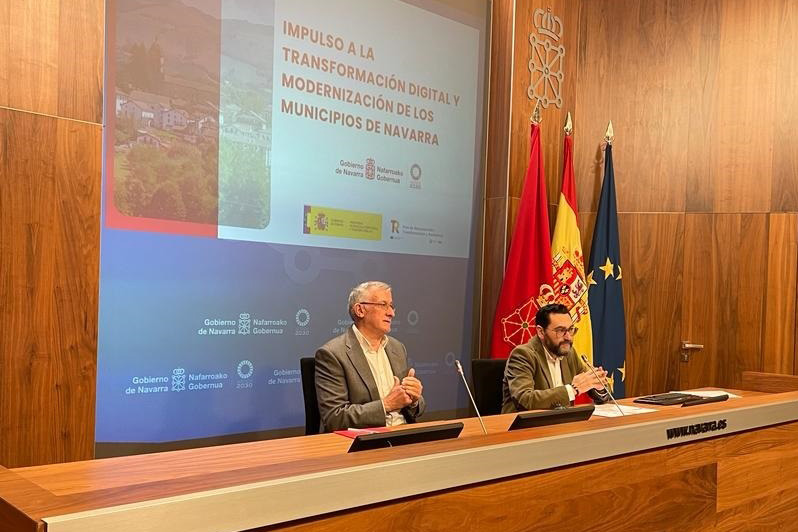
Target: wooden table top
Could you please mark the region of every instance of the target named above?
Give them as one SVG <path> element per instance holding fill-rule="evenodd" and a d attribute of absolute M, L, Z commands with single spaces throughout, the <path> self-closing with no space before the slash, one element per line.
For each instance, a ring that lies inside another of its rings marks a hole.
<path fill-rule="evenodd" d="M 352 440 L 336 434 L 325 434 L 194 449 L 21 468 L 10 470 L 0 468 L 0 498 L 34 520 L 49 516 L 59 515 L 252 483 L 368 465 L 394 460 L 480 447 L 599 431 L 612 428 L 768 404 L 775 400 L 798 400 L 798 393 L 766 394 L 728 390 L 744 397 L 719 403 L 711 403 L 684 409 L 678 406 L 660 407 L 639 404 L 657 411 L 647 414 L 614 418 L 593 417 L 586 421 L 507 432 L 516 414 L 489 416 L 484 418 L 488 434 L 484 436 L 477 418 L 461 419 L 465 427 L 459 438 L 395 448 L 356 453 L 346 453 Z M 442 421 L 416 424 L 420 426 L 442 423 Z M 632 404 L 630 398 L 620 403 Z"/>

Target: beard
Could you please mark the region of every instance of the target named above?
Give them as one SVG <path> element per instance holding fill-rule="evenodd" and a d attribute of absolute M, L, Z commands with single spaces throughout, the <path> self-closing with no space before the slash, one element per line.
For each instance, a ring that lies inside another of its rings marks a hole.
<path fill-rule="evenodd" d="M 564 339 L 559 342 L 556 342 L 550 339 L 548 336 L 544 335 L 543 339 L 543 343 L 547 350 L 552 354 L 558 357 L 563 357 L 567 355 L 570 350 L 572 346 L 572 341 Z"/>

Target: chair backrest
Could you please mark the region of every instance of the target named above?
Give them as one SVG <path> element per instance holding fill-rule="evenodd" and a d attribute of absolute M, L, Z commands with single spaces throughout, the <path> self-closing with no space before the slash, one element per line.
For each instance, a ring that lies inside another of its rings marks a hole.
<path fill-rule="evenodd" d="M 742 371 L 741 386 L 743 390 L 764 392 L 769 393 L 780 393 L 798 390 L 798 376 L 786 374 L 779 374 L 749 371 Z"/>
<path fill-rule="evenodd" d="M 300 362 L 301 377 L 305 414 L 305 435 L 318 434 L 320 430 L 320 416 L 317 399 L 315 384 L 315 357 L 301 357 Z"/>
<path fill-rule="evenodd" d="M 501 413 L 502 401 L 502 384 L 506 359 L 474 359 L 472 362 L 472 376 L 474 387 L 474 398 L 481 415 L 493 415 Z"/>

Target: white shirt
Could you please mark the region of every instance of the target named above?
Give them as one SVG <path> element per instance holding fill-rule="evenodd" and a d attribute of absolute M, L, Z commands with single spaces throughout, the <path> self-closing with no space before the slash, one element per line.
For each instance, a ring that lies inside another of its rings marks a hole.
<path fill-rule="evenodd" d="M 388 395 L 393 387 L 394 383 L 394 376 L 385 348 L 387 341 L 387 337 L 383 337 L 377 349 L 372 348 L 369 342 L 353 323 L 352 328 L 364 353 L 369 366 L 376 383 L 380 399 L 382 399 Z M 397 410 L 392 412 L 386 412 L 386 426 L 393 426 L 407 423 L 404 416 Z"/>
<path fill-rule="evenodd" d="M 563 385 L 561 366 L 561 357 L 557 357 L 551 354 L 548 349 L 544 346 L 549 371 L 552 377 L 552 384 L 555 388 Z M 569 397 L 569 401 L 574 401 L 576 394 L 574 388 L 569 384 L 565 385 Z"/>

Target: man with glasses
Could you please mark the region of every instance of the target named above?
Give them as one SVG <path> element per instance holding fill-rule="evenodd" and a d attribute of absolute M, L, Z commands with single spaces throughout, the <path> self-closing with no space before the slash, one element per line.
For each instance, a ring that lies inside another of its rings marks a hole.
<path fill-rule="evenodd" d="M 329 431 L 380 426 L 391 426 L 414 422 L 424 411 L 425 403 L 422 394 L 422 385 L 413 368 L 408 369 L 406 348 L 401 342 L 387 335 L 391 329 L 391 322 L 395 312 L 390 286 L 384 282 L 370 281 L 356 286 L 349 295 L 348 310 L 354 324 L 343 334 L 329 341 L 316 352 L 315 384 L 323 431 Z"/>
<path fill-rule="evenodd" d="M 541 308 L 535 316 L 536 334 L 528 343 L 516 347 L 511 353 L 506 363 L 503 382 L 503 398 L 502 413 L 507 413 L 535 409 L 544 409 L 569 406 L 578 394 L 587 392 L 597 404 L 606 401 L 609 397 L 602 383 L 583 363 L 573 348 L 573 337 L 577 332 L 567 308 L 561 304 L 550 304 Z M 601 367 L 595 372 L 603 379 L 607 376 Z"/>

